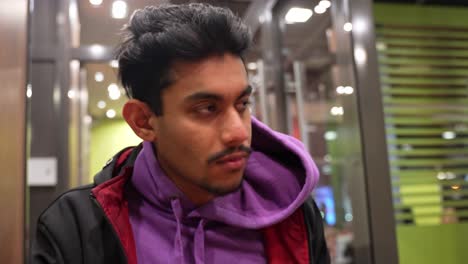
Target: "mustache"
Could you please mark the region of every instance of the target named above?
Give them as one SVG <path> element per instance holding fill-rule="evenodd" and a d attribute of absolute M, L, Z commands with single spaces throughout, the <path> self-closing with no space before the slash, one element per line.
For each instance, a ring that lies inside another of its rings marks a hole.
<path fill-rule="evenodd" d="M 238 146 L 229 148 L 225 150 L 214 154 L 209 157 L 207 161 L 209 164 L 214 162 L 226 156 L 236 152 L 244 152 L 249 155 L 251 154 L 252 150 L 250 147 L 242 145 Z"/>

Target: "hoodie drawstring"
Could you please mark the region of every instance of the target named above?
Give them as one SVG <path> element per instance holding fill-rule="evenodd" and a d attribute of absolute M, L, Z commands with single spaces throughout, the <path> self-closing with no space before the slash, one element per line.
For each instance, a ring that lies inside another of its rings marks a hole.
<path fill-rule="evenodd" d="M 179 199 L 172 199 L 171 202 L 171 206 L 176 220 L 177 226 L 174 244 L 174 248 L 175 263 L 179 263 L 183 264 L 184 262 L 184 253 L 182 237 L 181 230 L 181 220 L 183 213 Z"/>
<path fill-rule="evenodd" d="M 199 223 L 195 233 L 194 244 L 194 251 L 195 263 L 198 264 L 203 264 L 205 261 L 205 246 L 204 235 L 205 231 L 204 230 L 205 220 L 201 219 Z"/>
<path fill-rule="evenodd" d="M 175 263 L 185 263 L 184 254 L 184 250 L 181 231 L 182 226 L 181 224 L 181 220 L 183 216 L 183 211 L 179 199 L 171 199 L 171 206 L 176 220 L 177 226 L 174 244 L 175 256 Z M 205 237 L 204 232 L 205 220 L 201 219 L 199 223 L 195 232 L 194 239 L 194 256 L 196 264 L 203 264 L 205 261 Z"/>

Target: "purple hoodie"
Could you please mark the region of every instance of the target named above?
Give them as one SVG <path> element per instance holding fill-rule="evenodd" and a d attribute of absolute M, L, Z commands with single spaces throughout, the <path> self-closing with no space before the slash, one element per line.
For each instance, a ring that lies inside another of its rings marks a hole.
<path fill-rule="evenodd" d="M 135 162 L 133 175 L 127 192 L 130 220 L 136 245 L 138 263 L 224 263 L 265 263 L 266 259 L 263 246 L 263 237 L 260 229 L 276 224 L 289 216 L 307 199 L 318 180 L 319 175 L 316 166 L 300 141 L 272 130 L 252 117 L 252 153 L 248 160 L 244 180 L 240 189 L 232 193 L 217 197 L 206 204 L 196 208 L 162 171 L 155 156 L 150 142 L 144 142 L 143 147 Z"/>

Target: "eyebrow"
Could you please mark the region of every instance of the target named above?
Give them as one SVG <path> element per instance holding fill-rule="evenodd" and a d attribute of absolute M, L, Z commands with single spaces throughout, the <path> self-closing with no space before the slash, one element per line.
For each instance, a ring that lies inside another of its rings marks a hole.
<path fill-rule="evenodd" d="M 212 100 L 221 101 L 225 98 L 223 96 L 218 94 L 206 92 L 197 92 L 185 98 L 184 101 L 189 102 L 191 102 L 203 100 Z M 248 85 L 237 98 L 236 100 L 237 100 L 247 95 L 251 94 L 253 89 L 251 85 Z"/>

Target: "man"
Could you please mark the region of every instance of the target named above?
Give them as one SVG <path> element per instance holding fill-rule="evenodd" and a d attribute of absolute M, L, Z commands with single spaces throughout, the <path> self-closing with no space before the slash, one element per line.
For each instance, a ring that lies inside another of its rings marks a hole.
<path fill-rule="evenodd" d="M 250 116 L 249 102 L 252 91 L 242 57 L 250 43 L 250 33 L 240 19 L 225 9 L 202 4 L 151 6 L 135 12 L 125 30 L 127 35 L 118 50 L 119 76 L 130 98 L 123 108 L 123 116 L 135 133 L 144 141 L 140 146 L 123 150 L 96 176 L 94 184 L 69 191 L 56 200 L 41 216 L 38 222 L 37 240 L 32 249 L 32 263 L 329 263 L 328 254 L 323 235 L 322 218 L 309 194 L 319 178 L 316 166 L 300 142 L 290 137 L 273 131 Z"/>

